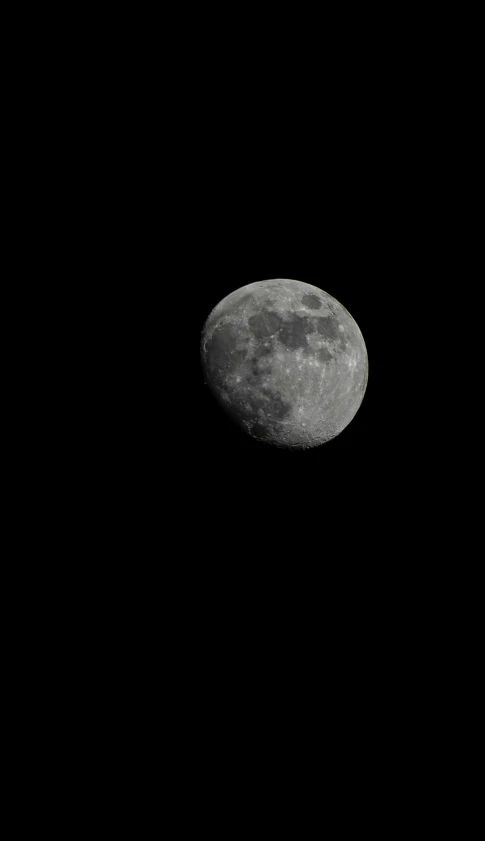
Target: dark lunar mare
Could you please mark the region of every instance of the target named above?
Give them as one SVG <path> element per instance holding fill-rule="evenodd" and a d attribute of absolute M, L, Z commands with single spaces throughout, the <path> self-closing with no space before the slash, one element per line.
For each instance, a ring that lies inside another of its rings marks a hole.
<path fill-rule="evenodd" d="M 282 319 L 276 312 L 265 310 L 262 311 L 249 317 L 248 322 L 249 328 L 256 338 L 263 338 L 271 336 L 276 333 L 282 323 Z"/>
<path fill-rule="evenodd" d="M 302 304 L 308 308 L 313 309 L 320 309 L 322 305 L 320 299 L 316 295 L 310 294 L 306 294 L 301 297 Z"/>
<path fill-rule="evenodd" d="M 340 335 L 338 327 L 338 320 L 331 316 L 324 316 L 316 318 L 316 328 L 318 333 L 326 339 L 333 340 L 340 338 Z"/>
<path fill-rule="evenodd" d="M 314 331 L 313 318 L 306 316 L 293 315 L 284 322 L 279 332 L 278 336 L 283 345 L 289 350 L 306 349 L 308 346 L 308 335 Z"/>
<path fill-rule="evenodd" d="M 319 360 L 323 363 L 324 363 L 333 359 L 333 355 L 331 354 L 327 348 L 322 348 L 317 351 L 317 356 Z"/>

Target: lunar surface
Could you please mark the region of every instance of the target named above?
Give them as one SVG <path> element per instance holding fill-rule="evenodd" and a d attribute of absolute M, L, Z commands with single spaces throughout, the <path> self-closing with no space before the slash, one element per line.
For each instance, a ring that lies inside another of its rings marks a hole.
<path fill-rule="evenodd" d="M 205 380 L 216 398 L 233 420 L 254 438 L 279 447 L 306 448 L 318 446 L 337 436 L 353 419 L 362 401 L 367 384 L 368 362 L 364 339 L 357 324 L 345 307 L 323 290 L 296 280 L 273 279 L 250 284 L 238 289 L 222 300 L 209 315 L 202 332 L 201 355 Z"/>

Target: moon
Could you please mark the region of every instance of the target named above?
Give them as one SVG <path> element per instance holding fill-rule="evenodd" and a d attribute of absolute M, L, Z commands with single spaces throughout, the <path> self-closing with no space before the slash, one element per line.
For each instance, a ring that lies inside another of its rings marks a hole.
<path fill-rule="evenodd" d="M 205 381 L 220 404 L 233 420 L 252 437 L 278 447 L 304 449 L 319 446 L 340 434 L 354 417 L 363 399 L 368 379 L 368 358 L 363 336 L 356 322 L 343 305 L 323 290 L 297 280 L 279 278 L 249 284 L 232 292 L 213 309 L 203 327 L 201 339 L 201 359 Z"/>

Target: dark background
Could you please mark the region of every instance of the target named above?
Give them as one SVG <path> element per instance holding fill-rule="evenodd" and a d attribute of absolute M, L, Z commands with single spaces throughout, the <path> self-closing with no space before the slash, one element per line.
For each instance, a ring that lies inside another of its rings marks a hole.
<path fill-rule="evenodd" d="M 297 575 L 300 563 L 318 577 L 327 569 L 338 575 L 339 564 L 322 565 L 322 557 L 346 556 L 358 581 L 364 556 L 388 570 L 390 558 L 402 554 L 404 543 L 421 529 L 423 494 L 430 476 L 427 410 L 431 398 L 421 342 L 433 342 L 433 323 L 422 306 L 440 287 L 435 255 L 446 256 L 447 242 L 441 231 L 438 208 L 446 185 L 441 176 L 439 113 L 440 93 L 424 32 L 413 41 L 412 55 L 403 30 L 393 29 L 390 38 L 362 38 L 355 23 L 321 45 L 305 41 L 292 57 L 255 34 L 250 47 L 221 38 L 213 50 L 191 30 L 178 61 L 168 61 L 165 74 L 150 75 L 160 55 L 147 49 L 138 67 L 144 84 L 123 86 L 124 156 L 114 179 L 124 224 L 116 229 L 114 247 L 121 266 L 115 296 L 126 316 L 120 322 L 126 350 L 126 417 L 140 433 L 130 438 L 144 517 L 155 516 L 159 505 L 167 512 L 164 528 L 175 530 L 182 555 L 208 557 L 216 568 L 229 569 L 239 556 L 271 580 L 275 564 L 283 563 Z M 221 299 L 242 285 L 275 277 L 289 277 L 317 285 L 338 299 L 355 318 L 363 334 L 369 357 L 369 379 L 363 403 L 353 421 L 336 439 L 308 452 L 287 452 L 268 447 L 246 436 L 226 417 L 203 382 L 199 353 L 200 336 L 205 319 Z"/>
<path fill-rule="evenodd" d="M 78 248 L 79 296 L 90 310 L 87 331 L 113 332 L 98 372 L 100 402 L 114 408 L 100 443 L 110 454 L 105 469 L 123 488 L 139 470 L 135 485 L 149 512 L 164 492 L 173 511 L 172 523 L 196 523 L 201 533 L 231 532 L 231 521 L 249 506 L 260 534 L 267 531 L 259 511 L 271 512 L 270 522 L 285 519 L 334 522 L 333 534 L 352 536 L 349 520 L 381 541 L 404 531 L 402 510 L 414 504 L 427 471 L 427 407 L 434 396 L 426 372 L 436 327 L 424 304 L 439 297 L 445 280 L 441 264 L 446 263 L 451 241 L 441 224 L 450 186 L 446 158 L 446 107 L 453 92 L 452 64 L 441 57 L 453 47 L 440 37 L 436 20 L 384 20 L 379 14 L 353 12 L 316 22 L 279 19 L 251 19 L 221 29 L 209 13 L 194 13 L 182 24 L 168 16 L 162 26 L 125 18 L 100 20 L 65 94 L 58 148 L 66 157 L 70 175 L 63 181 L 66 192 L 79 197 L 81 225 L 69 223 Z M 298 453 L 273 450 L 248 438 L 227 419 L 204 386 L 199 358 L 200 332 L 210 311 L 223 297 L 244 284 L 275 277 L 289 277 L 315 284 L 336 297 L 352 314 L 364 335 L 369 357 L 369 379 L 365 398 L 354 420 L 337 438 L 317 449 Z M 93 411 L 90 426 L 95 430 L 100 412 Z M 243 526 L 244 540 L 257 529 Z M 273 529 L 272 540 L 288 545 Z M 117 460 L 118 440 L 125 457 Z"/>
<path fill-rule="evenodd" d="M 58 359 L 74 336 L 78 367 L 70 359 L 54 385 L 61 405 L 53 418 L 44 392 L 31 417 L 45 413 L 51 434 L 61 444 L 59 477 L 52 474 L 51 451 L 40 434 L 39 447 L 47 467 L 38 473 L 38 498 L 45 499 L 45 478 L 56 483 L 56 499 L 38 525 L 22 524 L 48 556 L 53 540 L 60 549 L 61 567 L 36 564 L 38 578 L 67 616 L 53 625 L 53 637 L 69 640 L 65 627 L 74 619 L 97 718 L 102 699 L 118 751 L 124 752 L 126 720 L 152 745 L 157 727 L 174 738 L 179 771 L 205 781 L 211 761 L 224 770 L 246 752 L 251 780 L 264 743 L 277 762 L 291 749 L 288 732 L 325 757 L 328 736 L 335 738 L 340 765 L 351 755 L 360 784 L 376 754 L 376 733 L 383 744 L 377 759 L 384 772 L 408 750 L 415 767 L 422 755 L 421 733 L 435 728 L 437 749 L 447 750 L 437 714 L 448 689 L 432 693 L 441 667 L 446 675 L 457 622 L 456 600 L 450 598 L 460 557 L 446 565 L 440 546 L 449 529 L 436 489 L 449 461 L 439 416 L 463 396 L 438 384 L 436 369 L 446 368 L 456 322 L 469 323 L 468 311 L 456 317 L 456 294 L 446 298 L 450 244 L 443 225 L 450 183 L 443 137 L 449 137 L 446 109 L 453 92 L 453 62 L 445 63 L 439 53 L 453 54 L 453 41 L 438 32 L 444 18 L 384 20 L 383 13 L 342 9 L 341 21 L 285 20 L 281 12 L 266 25 L 257 14 L 231 23 L 202 9 L 185 11 L 183 21 L 134 19 L 131 10 L 80 24 L 61 39 L 65 56 L 51 55 L 51 79 L 33 73 L 28 85 L 38 106 L 23 140 L 39 187 L 29 185 L 28 212 L 48 222 L 33 249 L 39 274 L 60 268 L 60 291 L 51 284 L 53 318 L 67 334 L 60 348 L 53 330 L 53 358 Z M 369 356 L 369 379 L 362 405 L 349 426 L 331 442 L 305 452 L 280 451 L 247 438 L 224 414 L 204 384 L 200 361 L 200 335 L 207 316 L 221 299 L 242 285 L 275 277 L 294 278 L 323 288 L 346 307 L 361 328 Z M 453 316 L 445 345 L 434 303 L 444 298 Z M 60 185 L 53 190 L 51 172 L 56 166 Z M 79 669 L 71 649 L 63 659 Z M 75 72 L 65 72 L 70 55 Z"/>
<path fill-rule="evenodd" d="M 440 512 L 436 504 L 436 428 L 430 431 L 429 408 L 444 399 L 431 372 L 438 359 L 438 324 L 425 303 L 440 296 L 444 277 L 436 256 L 446 263 L 449 244 L 440 223 L 448 181 L 442 178 L 440 99 L 449 97 L 450 86 L 438 75 L 422 22 L 411 43 L 402 28 L 388 26 L 385 39 L 370 21 L 365 37 L 355 20 L 325 29 L 324 40 L 280 36 L 255 24 L 249 39 L 201 35 L 193 18 L 174 35 L 167 30 L 164 45 L 144 24 L 141 42 L 110 39 L 113 52 L 102 73 L 93 74 L 93 94 L 83 100 L 92 122 L 83 119 L 81 104 L 75 111 L 74 135 L 81 149 L 72 166 L 79 180 L 79 292 L 89 312 L 82 344 L 94 357 L 95 379 L 87 378 L 89 401 L 78 400 L 83 432 L 77 442 L 86 482 L 86 500 L 104 537 L 86 546 L 110 559 L 96 568 L 100 594 L 124 614 L 127 634 L 140 627 L 149 656 L 164 624 L 165 642 L 181 671 L 189 661 L 204 679 L 231 667 L 237 683 L 240 655 L 267 677 L 291 655 L 294 669 L 324 652 L 341 670 L 352 657 L 363 674 L 370 669 L 366 652 L 380 650 L 375 669 L 395 658 L 426 613 L 444 576 L 435 548 Z M 324 288 L 347 308 L 362 331 L 369 357 L 368 388 L 356 416 L 341 434 L 319 448 L 297 452 L 274 449 L 249 438 L 227 418 L 204 384 L 200 360 L 200 337 L 205 320 L 219 300 L 245 284 L 277 277 L 292 278 Z"/>
<path fill-rule="evenodd" d="M 440 435 L 430 424 L 431 411 L 446 399 L 433 372 L 439 367 L 439 328 L 432 304 L 444 296 L 452 240 L 443 224 L 451 181 L 446 176 L 446 106 L 453 90 L 452 69 L 441 60 L 435 22 L 414 27 L 352 17 L 314 30 L 305 25 L 303 37 L 284 35 L 258 21 L 244 38 L 190 18 L 179 30 L 165 29 L 165 42 L 144 22 L 141 39 L 101 38 L 91 51 L 92 87 L 89 91 L 81 74 L 82 101 L 73 87 L 68 103 L 75 102 L 71 132 L 78 145 L 70 161 L 83 221 L 72 228 L 78 241 L 79 293 L 87 308 L 85 344 L 94 350 L 96 377 L 85 381 L 95 399 L 78 402 L 87 433 L 81 437 L 80 456 L 90 465 L 100 519 L 112 517 L 111 531 L 134 556 L 169 558 L 147 572 L 154 595 L 173 578 L 182 599 L 230 605 L 258 592 L 265 603 L 276 585 L 317 599 L 331 592 L 362 607 L 378 599 L 391 606 L 408 591 L 406 581 L 433 582 L 439 513 L 435 493 Z M 206 318 L 221 299 L 242 285 L 276 277 L 294 278 L 322 288 L 346 306 L 362 331 L 370 359 L 366 395 L 354 419 L 337 438 L 308 452 L 281 451 L 252 440 L 227 418 L 204 384 L 200 360 L 200 336 Z M 98 355 L 96 336 L 101 335 L 105 353 Z"/>

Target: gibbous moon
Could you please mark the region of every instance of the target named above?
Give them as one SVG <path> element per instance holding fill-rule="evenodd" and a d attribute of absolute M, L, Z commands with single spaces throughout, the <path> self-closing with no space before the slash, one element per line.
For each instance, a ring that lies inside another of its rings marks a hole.
<path fill-rule="evenodd" d="M 205 380 L 215 397 L 234 421 L 254 438 L 279 447 L 303 449 L 318 446 L 337 436 L 353 419 L 364 397 L 368 375 L 368 360 L 364 339 L 356 322 L 342 304 L 321 289 L 293 279 L 272 279 L 247 285 L 229 294 L 214 308 L 203 327 L 201 343 L 201 357 Z"/>

